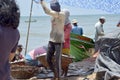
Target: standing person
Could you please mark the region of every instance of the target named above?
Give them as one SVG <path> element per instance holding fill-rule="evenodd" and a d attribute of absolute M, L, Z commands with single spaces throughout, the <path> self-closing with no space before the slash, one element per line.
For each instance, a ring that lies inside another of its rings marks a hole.
<path fill-rule="evenodd" d="M 95 31 L 96 29 L 95 36 L 95 41 L 96 41 L 103 36 L 104 36 L 103 24 L 105 23 L 105 16 L 104 18 L 103 16 L 99 18 L 99 20 L 95 25 Z"/>
<path fill-rule="evenodd" d="M 52 27 L 50 34 L 50 38 L 48 46 L 47 56 L 47 60 L 51 70 L 54 72 L 54 76 L 55 80 L 59 80 L 61 75 L 61 57 L 62 45 L 64 42 L 64 28 L 65 18 L 65 14 L 62 10 L 61 12 L 60 5 L 56 0 L 52 1 L 50 5 L 51 9 L 51 10 L 47 8 L 47 6 L 45 4 L 44 0 L 41 0 L 41 5 L 43 8 L 44 12 L 52 17 L 51 22 L 52 26 L 51 24 L 51 29 Z M 54 61 L 53 63 L 52 59 L 54 55 L 55 56 Z"/>
<path fill-rule="evenodd" d="M 65 12 L 65 16 L 66 16 L 65 20 L 64 31 L 64 37 L 65 41 L 63 45 L 63 48 L 62 53 L 68 55 L 70 55 L 70 34 L 72 27 L 71 23 L 69 18 L 70 14 L 69 10 L 65 9 L 63 11 Z"/>
<path fill-rule="evenodd" d="M 97 41 L 98 40 L 102 37 L 104 36 L 103 24 L 105 23 L 105 16 L 104 18 L 103 16 L 99 18 L 99 20 L 95 25 L 95 29 L 96 29 L 95 34 L 95 43 Z M 99 53 L 99 50 L 96 48 L 98 48 L 98 44 L 97 46 L 96 43 L 95 44 L 95 49 L 93 57 L 97 57 Z"/>
<path fill-rule="evenodd" d="M 102 78 L 105 80 L 119 80 L 120 78 L 120 57 L 119 59 L 120 55 L 120 28 L 119 30 L 120 24 L 120 20 L 116 26 L 118 27 L 117 30 L 116 30 L 112 32 L 107 34 L 97 41 L 96 45 L 98 45 L 99 52 L 99 56 L 98 54 L 95 65 L 95 70 L 93 71 L 97 74 L 96 77 L 97 78 L 100 80 L 102 80 Z"/>
<path fill-rule="evenodd" d="M 83 35 L 83 28 L 79 26 L 78 25 L 77 23 L 79 22 L 75 19 L 73 19 L 72 22 L 73 25 L 72 30 L 71 32 L 75 34 L 82 35 Z"/>
<path fill-rule="evenodd" d="M 14 54 L 16 50 L 20 36 L 19 32 L 17 28 L 19 24 L 20 16 L 20 12 L 19 8 L 16 3 L 15 0 L 1 0 L 0 3 L 0 57 L 1 55 L 0 62 L 0 80 L 11 80 L 10 75 L 10 67 L 9 60 L 12 60 L 15 54 Z"/>
<path fill-rule="evenodd" d="M 102 37 L 102 38 L 106 37 L 115 38 L 119 38 L 120 37 L 119 33 L 120 29 L 119 26 L 120 28 L 120 21 L 119 21 L 116 26 L 118 27 L 117 30 L 113 31 L 114 32 L 109 33 Z M 99 42 L 103 42 L 100 40 L 98 41 L 96 41 L 95 44 L 95 52 L 93 56 L 93 57 L 97 57 L 98 56 L 100 52 L 100 48 L 103 48 L 99 45 L 103 44 Z"/>

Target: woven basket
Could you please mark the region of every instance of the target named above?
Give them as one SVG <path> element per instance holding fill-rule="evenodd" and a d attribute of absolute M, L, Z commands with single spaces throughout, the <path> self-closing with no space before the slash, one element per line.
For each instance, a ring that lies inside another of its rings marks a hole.
<path fill-rule="evenodd" d="M 61 57 L 62 61 L 61 59 L 62 65 L 61 64 L 62 68 L 63 69 L 69 66 L 69 64 L 73 62 L 73 60 L 71 59 L 74 59 L 65 55 L 62 55 L 62 59 Z M 46 67 L 48 67 L 48 64 L 46 60 L 46 54 L 44 54 L 37 57 L 37 59 Z M 53 59 L 54 61 L 54 58 Z"/>
<path fill-rule="evenodd" d="M 26 65 L 25 62 L 25 60 L 19 60 L 17 61 L 11 62 L 9 63 L 13 66 L 14 65 L 18 65 L 23 66 L 21 65 Z"/>
<path fill-rule="evenodd" d="M 36 67 L 30 66 L 25 66 L 21 65 L 23 66 L 17 65 L 11 65 L 11 74 L 13 78 L 18 79 L 28 79 L 34 76 L 35 74 L 36 72 L 37 74 L 38 69 Z"/>

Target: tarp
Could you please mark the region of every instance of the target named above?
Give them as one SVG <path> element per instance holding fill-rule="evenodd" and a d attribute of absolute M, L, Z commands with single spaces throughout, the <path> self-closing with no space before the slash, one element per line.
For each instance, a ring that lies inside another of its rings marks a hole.
<path fill-rule="evenodd" d="M 117 31 L 113 32 L 113 34 L 111 33 L 98 40 L 95 44 L 97 47 L 95 48 L 100 49 L 100 53 L 96 60 L 95 67 L 95 72 L 102 74 L 102 77 L 100 76 L 97 77 L 102 78 L 103 76 L 104 80 L 111 80 L 109 79 L 114 80 L 116 78 L 120 78 L 120 30 Z"/>

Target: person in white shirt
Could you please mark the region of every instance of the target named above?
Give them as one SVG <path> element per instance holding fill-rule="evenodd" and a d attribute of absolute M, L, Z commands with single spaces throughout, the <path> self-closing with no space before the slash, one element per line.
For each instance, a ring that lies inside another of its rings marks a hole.
<path fill-rule="evenodd" d="M 60 6 L 60 4 L 55 0 L 53 0 L 50 4 L 51 10 L 47 8 L 46 4 L 45 4 L 44 0 L 40 0 L 42 1 L 40 2 L 42 7 L 44 11 L 44 12 L 52 17 L 51 22 L 51 29 L 52 27 L 50 34 L 50 38 L 48 46 L 47 57 L 47 61 L 50 67 L 50 69 L 54 72 L 54 76 L 55 80 L 57 79 L 58 80 L 60 79 L 61 73 L 61 56 L 62 46 L 64 42 L 64 32 L 65 16 L 65 12 L 61 11 Z M 54 63 L 52 60 L 53 56 L 55 56 Z"/>
<path fill-rule="evenodd" d="M 104 36 L 103 24 L 105 23 L 105 17 L 100 17 L 99 20 L 95 25 L 96 32 L 95 33 L 95 41 L 96 41 L 103 36 Z"/>

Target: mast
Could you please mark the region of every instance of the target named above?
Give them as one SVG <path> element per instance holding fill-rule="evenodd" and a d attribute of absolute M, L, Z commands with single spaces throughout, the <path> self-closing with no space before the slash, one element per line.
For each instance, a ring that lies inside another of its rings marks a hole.
<path fill-rule="evenodd" d="M 26 43 L 25 50 L 25 54 L 26 56 L 28 44 L 29 34 L 31 21 L 32 12 L 33 4 L 33 0 L 31 0 L 31 4 L 30 13 L 28 26 L 27 35 Z"/>

